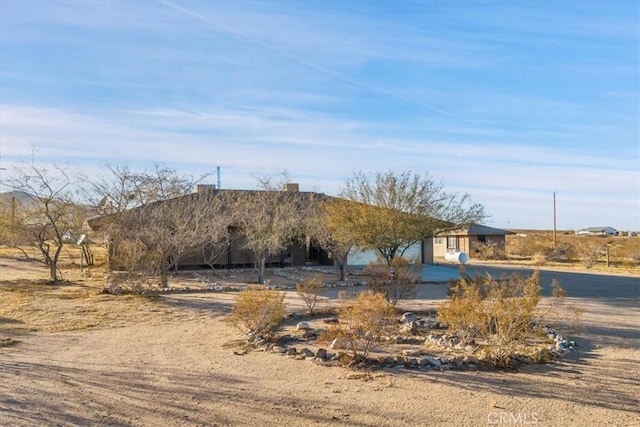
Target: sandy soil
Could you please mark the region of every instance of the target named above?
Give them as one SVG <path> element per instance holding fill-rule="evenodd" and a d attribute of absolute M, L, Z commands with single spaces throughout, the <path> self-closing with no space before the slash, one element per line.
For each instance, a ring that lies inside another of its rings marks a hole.
<path fill-rule="evenodd" d="M 154 299 L 97 295 L 88 278 L 58 288 L 30 287 L 28 296 L 11 286 L 21 277 L 47 273 L 38 266 L 29 263 L 30 272 L 11 260 L 0 259 L 0 338 L 11 337 L 18 343 L 0 348 L 0 426 L 64 426 L 89 425 L 148 426 L 208 426 L 285 424 L 290 425 L 409 426 L 451 425 L 640 426 L 638 364 L 638 307 L 612 307 L 597 301 L 573 300 L 585 309 L 586 331 L 577 337 L 579 350 L 554 364 L 529 366 L 516 373 L 465 371 L 418 371 L 399 369 L 363 372 L 337 367 L 325 367 L 308 360 L 296 360 L 270 353 L 256 352 L 234 355 L 239 334 L 223 321 L 232 304 L 233 294 L 209 293 L 173 294 Z M 434 299 L 404 302 L 404 308 L 435 306 L 443 289 L 437 285 L 425 285 Z M 286 300 L 293 311 L 300 307 L 300 302 L 292 293 Z M 47 313 L 46 319 L 37 316 L 38 310 Z M 68 328 L 54 327 L 63 322 Z"/>

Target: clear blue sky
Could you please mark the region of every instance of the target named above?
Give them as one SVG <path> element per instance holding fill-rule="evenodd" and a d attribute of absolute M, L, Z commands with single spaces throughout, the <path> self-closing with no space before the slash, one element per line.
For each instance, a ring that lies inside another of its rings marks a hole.
<path fill-rule="evenodd" d="M 508 228 L 553 228 L 553 191 L 557 192 L 558 229 L 607 225 L 623 230 L 640 229 L 640 76 L 640 5 L 639 1 L 208 1 L 52 1 L 0 0 L 0 153 L 3 168 L 29 161 L 93 169 L 108 164 L 151 165 L 158 162 L 194 176 L 220 168 L 223 188 L 254 188 L 256 174 L 287 170 L 303 189 L 335 194 L 353 171 L 410 170 L 429 173 L 452 191 L 467 192 L 492 215 L 486 224 Z"/>

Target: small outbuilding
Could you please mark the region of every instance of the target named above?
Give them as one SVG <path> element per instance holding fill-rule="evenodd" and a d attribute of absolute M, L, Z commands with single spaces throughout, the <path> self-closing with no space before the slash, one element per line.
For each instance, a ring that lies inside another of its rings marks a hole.
<path fill-rule="evenodd" d="M 505 248 L 506 242 L 506 235 L 510 235 L 517 234 L 511 231 L 473 223 L 457 229 L 437 234 L 433 239 L 433 256 L 437 258 L 443 258 L 446 253 L 457 252 L 463 252 L 467 254 L 469 258 L 474 258 L 475 249 L 480 245 L 487 244 L 494 244 L 503 249 Z"/>

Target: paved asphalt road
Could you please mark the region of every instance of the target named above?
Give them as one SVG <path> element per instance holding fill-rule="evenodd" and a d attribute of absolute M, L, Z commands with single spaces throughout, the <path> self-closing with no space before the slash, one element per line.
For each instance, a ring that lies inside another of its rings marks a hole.
<path fill-rule="evenodd" d="M 566 292 L 568 297 L 590 299 L 619 307 L 623 306 L 636 308 L 640 307 L 640 277 L 624 276 L 571 272 L 549 271 L 541 270 L 540 275 L 543 296 L 551 296 L 551 282 L 555 278 Z M 425 264 L 423 268 L 424 283 L 419 289 L 417 297 L 421 299 L 446 299 L 446 284 L 449 280 L 459 278 L 459 271 L 457 266 L 448 264 L 431 265 Z M 516 273 L 525 276 L 531 275 L 535 269 L 518 267 L 473 265 L 467 264 L 465 268 L 468 274 L 472 276 L 489 273 L 495 278 Z M 332 292 L 332 296 L 338 292 Z"/>
<path fill-rule="evenodd" d="M 585 298 L 609 302 L 618 305 L 638 306 L 640 301 L 640 277 L 617 276 L 597 274 L 550 271 L 540 271 L 540 277 L 544 295 L 551 295 L 551 282 L 555 278 L 566 292 L 568 297 Z M 522 275 L 529 275 L 535 270 L 522 268 L 494 267 L 475 265 L 465 265 L 468 275 L 484 274 L 488 273 L 497 278 L 505 274 L 512 274 L 516 272 Z"/>

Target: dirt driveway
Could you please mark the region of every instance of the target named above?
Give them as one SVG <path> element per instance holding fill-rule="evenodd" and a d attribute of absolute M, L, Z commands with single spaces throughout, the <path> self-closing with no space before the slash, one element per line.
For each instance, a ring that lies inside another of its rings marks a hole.
<path fill-rule="evenodd" d="M 240 337 L 223 319 L 231 306 L 233 295 L 220 293 L 172 294 L 149 306 L 116 298 L 79 300 L 86 311 L 107 303 L 107 308 L 130 304 L 130 312 L 139 307 L 139 314 L 126 322 L 106 323 L 86 329 L 53 333 L 43 331 L 19 335 L 17 345 L 0 348 L 0 426 L 66 426 L 91 425 L 138 426 L 218 426 L 271 425 L 419 426 L 504 425 L 586 426 L 591 425 L 631 426 L 640 425 L 640 383 L 637 372 L 640 355 L 637 345 L 639 311 L 636 307 L 614 306 L 598 300 L 575 299 L 586 308 L 587 330 L 578 337 L 578 351 L 550 366 L 530 366 L 516 373 L 467 371 L 421 371 L 398 369 L 362 373 L 258 351 L 236 356 L 230 344 Z M 438 299 L 403 302 L 408 310 L 412 305 L 433 306 Z M 0 327 L 7 327 L 10 318 L 0 316 Z M 299 302 L 293 294 L 286 298 L 293 307 Z M 425 290 L 439 294 L 438 287 Z"/>

